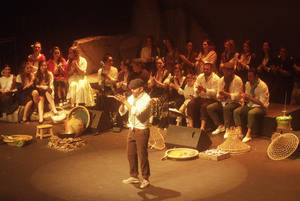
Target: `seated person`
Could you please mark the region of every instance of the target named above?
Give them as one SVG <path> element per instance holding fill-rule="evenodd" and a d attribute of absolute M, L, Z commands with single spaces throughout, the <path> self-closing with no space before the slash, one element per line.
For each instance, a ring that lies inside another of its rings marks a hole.
<path fill-rule="evenodd" d="M 46 59 L 45 55 L 41 53 L 42 49 L 41 43 L 40 42 L 36 42 L 32 45 L 31 46 L 33 50 L 33 54 L 30 54 L 28 57 L 28 62 L 30 62 L 33 68 L 33 73 L 35 73 L 38 69 L 38 65 L 40 61 L 46 61 Z"/>
<path fill-rule="evenodd" d="M 239 107 L 234 110 L 234 116 L 235 126 L 237 126 L 242 134 L 242 120 L 245 116 L 247 119 L 247 126 L 248 130 L 246 135 L 242 141 L 247 142 L 252 139 L 251 135 L 255 124 L 259 123 L 259 121 L 262 121 L 263 116 L 264 116 L 269 105 L 269 92 L 268 87 L 258 76 L 256 69 L 252 68 L 248 72 L 248 80 L 245 85 L 245 93 L 241 92 L 241 96 L 243 99 L 245 104 Z"/>
<path fill-rule="evenodd" d="M 234 72 L 234 63 L 228 62 L 223 65 L 222 69 L 224 76 L 219 79 L 218 85 L 217 98 L 219 101 L 211 104 L 207 106 L 207 111 L 210 117 L 213 121 L 216 126 L 218 126 L 216 130 L 211 133 L 215 135 L 225 131 L 224 138 L 227 138 L 229 133 L 228 131 L 230 127 L 234 126 L 233 113 L 234 109 L 235 109 L 241 105 L 241 99 L 240 95 L 243 90 L 243 82 L 240 77 L 236 76 Z M 219 116 L 219 115 L 223 111 L 223 115 L 224 125 Z"/>
<path fill-rule="evenodd" d="M 141 50 L 140 55 L 140 61 L 143 62 L 147 70 L 148 69 L 150 71 L 153 69 L 154 63 L 155 58 L 159 56 L 160 55 L 160 51 L 158 47 L 155 46 L 153 39 L 153 37 L 149 35 L 149 36 L 146 37 L 146 40 L 144 46 Z"/>
<path fill-rule="evenodd" d="M 115 98 L 111 97 L 108 96 L 111 95 L 115 95 L 116 93 L 116 84 L 118 80 L 118 70 L 117 68 L 113 66 L 113 59 L 111 55 L 107 53 L 107 54 L 104 55 L 103 60 L 102 60 L 104 64 L 98 71 L 98 84 L 100 88 L 101 92 L 101 93 L 98 98 L 97 107 L 110 115 L 110 117 L 116 125 L 118 110 L 120 104 Z"/>
<path fill-rule="evenodd" d="M 255 53 L 252 52 L 251 48 L 251 44 L 250 40 L 246 40 L 243 44 L 243 50 L 241 54 L 240 55 L 239 59 L 237 61 L 236 67 L 235 71 L 236 73 L 243 81 L 245 83 L 247 79 L 247 71 L 249 70 L 250 66 L 254 66 L 255 58 Z"/>
<path fill-rule="evenodd" d="M 115 87 L 118 77 L 118 71 L 116 67 L 112 66 L 113 64 L 113 59 L 111 55 L 109 54 L 105 54 L 103 58 L 104 65 L 102 66 L 104 67 L 99 68 L 98 73 L 98 83 L 102 91 L 105 95 L 111 95 L 115 93 Z"/>
<path fill-rule="evenodd" d="M 35 76 L 34 83 L 35 89 L 32 93 L 33 101 L 38 107 L 39 123 L 43 123 L 44 119 L 43 120 L 44 114 L 44 108 L 45 98 L 49 102 L 51 109 L 54 114 L 58 113 L 55 106 L 54 99 L 53 75 L 50 71 L 47 70 L 47 65 L 46 61 L 40 61 L 38 69 Z"/>
<path fill-rule="evenodd" d="M 12 74 L 11 73 L 11 68 L 9 65 L 5 65 L 3 70 L 1 72 L 2 76 L 0 78 L 0 106 L 1 104 L 0 111 L 0 115 L 2 115 L 2 113 L 6 113 L 8 114 L 12 113 L 18 108 L 18 104 L 16 99 L 14 95 L 15 95 L 16 87 L 16 79 L 14 75 Z"/>
<path fill-rule="evenodd" d="M 221 73 L 224 63 L 228 62 L 236 64 L 239 56 L 239 54 L 236 50 L 235 43 L 235 41 L 231 39 L 226 39 L 224 43 L 224 50 L 221 54 L 219 69 L 220 72 L 218 73 Z"/>
<path fill-rule="evenodd" d="M 64 58 L 62 57 L 61 52 L 59 47 L 56 46 L 52 48 L 50 58 L 47 63 L 48 70 L 54 75 L 54 88 L 58 98 L 60 106 L 62 106 L 62 104 L 65 100 L 66 102 L 66 91 L 67 71 L 67 64 Z"/>
<path fill-rule="evenodd" d="M 198 75 L 202 73 L 203 73 L 203 68 L 205 63 L 211 63 L 212 72 L 217 72 L 216 68 L 217 54 L 214 50 L 214 46 L 210 40 L 204 40 L 202 43 L 202 47 L 196 59 L 195 59 L 196 61 L 194 65 L 195 66 L 196 74 Z"/>
<path fill-rule="evenodd" d="M 149 79 L 148 82 L 148 88 L 151 99 L 152 97 L 153 105 L 152 103 L 153 109 L 152 107 L 153 113 L 153 119 L 151 120 L 153 124 L 159 123 L 158 127 L 162 128 L 166 128 L 168 124 L 168 112 L 169 108 L 168 101 L 168 88 L 170 81 L 172 77 L 168 70 L 164 67 L 164 61 L 160 58 L 156 60 L 156 69 L 157 69 L 156 73 L 152 74 Z"/>
<path fill-rule="evenodd" d="M 159 57 L 156 61 L 156 72 L 152 74 L 151 75 L 148 81 L 148 87 L 150 91 L 150 96 L 151 98 L 155 98 L 163 96 L 166 96 L 167 88 L 171 78 L 172 77 L 170 72 L 164 67 L 164 61 L 160 58 Z"/>
<path fill-rule="evenodd" d="M 70 102 L 73 107 L 80 105 L 78 104 L 84 105 L 88 107 L 93 106 L 95 105 L 92 88 L 91 87 L 87 79 L 86 75 L 87 63 L 86 59 L 80 56 L 78 48 L 75 46 L 73 46 L 69 48 L 67 65 L 69 88 L 67 95 L 67 99 L 70 99 Z"/>
<path fill-rule="evenodd" d="M 129 81 L 133 80 L 134 79 L 140 78 L 141 79 L 146 83 L 148 82 L 150 75 L 149 71 L 148 71 L 144 68 L 144 64 L 143 63 L 136 60 L 133 60 L 132 63 L 131 62 L 133 72 L 132 73 L 130 76 Z"/>
<path fill-rule="evenodd" d="M 128 86 L 129 80 L 132 73 L 131 69 L 130 62 L 129 60 L 122 60 L 120 66 L 120 71 L 118 73 L 118 77 L 116 85 L 117 93 L 121 93 L 121 94 L 125 93 L 129 91 Z"/>
<path fill-rule="evenodd" d="M 17 94 L 17 98 L 19 103 L 19 105 L 24 106 L 24 110 L 21 122 L 25 122 L 28 120 L 29 110 L 31 107 L 33 103 L 32 100 L 32 92 L 34 88 L 34 83 L 33 85 L 34 78 L 34 74 L 32 71 L 32 67 L 31 63 L 27 61 L 23 63 L 20 74 L 17 75 L 16 80 L 16 85 L 18 90 Z"/>
<path fill-rule="evenodd" d="M 191 41 L 187 41 L 185 50 L 183 54 L 179 54 L 179 57 L 181 61 L 185 74 L 185 75 L 190 74 L 195 74 L 195 70 L 194 63 L 196 62 L 195 58 L 197 57 L 197 53 L 194 49 L 193 44 Z"/>
<path fill-rule="evenodd" d="M 294 76 L 294 85 L 291 97 L 291 105 L 300 105 L 300 68 L 299 63 L 297 66 L 296 62 L 293 66 L 295 71 Z"/>
<path fill-rule="evenodd" d="M 290 56 L 286 47 L 281 47 L 279 51 L 279 55 L 274 58 L 274 64 L 271 69 L 271 73 L 272 72 L 275 79 L 273 80 L 272 84 L 274 89 L 272 94 L 270 94 L 274 97 L 272 98 L 275 103 L 286 104 L 290 104 L 292 91 L 293 89 L 293 76 L 295 75 L 294 66 L 295 62 L 294 57 Z"/>
<path fill-rule="evenodd" d="M 201 121 L 201 125 L 200 129 L 205 130 L 207 120 L 208 116 L 207 110 L 207 106 L 217 101 L 216 97 L 218 88 L 219 76 L 214 73 L 212 69 L 212 64 L 206 62 L 203 66 L 203 73 L 202 73 L 197 77 L 195 82 L 194 85 L 194 92 L 195 98 L 190 101 L 187 107 L 188 119 L 188 125 L 191 127 L 197 127 L 199 123 L 198 124 L 198 119 L 202 120 Z M 199 116 L 200 113 L 200 118 Z"/>
<path fill-rule="evenodd" d="M 177 85 L 170 83 L 170 87 L 172 87 L 177 90 L 178 94 L 183 95 L 185 99 L 181 106 L 180 105 L 179 112 L 180 112 L 185 115 L 186 115 L 187 111 L 186 111 L 188 103 L 194 98 L 194 88 L 195 76 L 192 74 L 187 74 L 186 79 L 187 83 L 183 89 Z M 180 116 L 177 116 L 176 121 L 177 122 L 176 125 L 178 126 L 182 124 L 182 116 L 178 115 Z M 191 122 L 186 122 L 189 123 Z"/>
<path fill-rule="evenodd" d="M 174 104 L 175 109 L 176 107 L 178 110 L 183 103 L 185 99 L 183 94 L 178 92 L 180 91 L 179 90 L 183 91 L 187 83 L 186 77 L 184 76 L 183 75 L 182 68 L 181 64 L 176 64 L 175 67 L 174 71 L 174 75 L 171 79 L 169 85 L 169 92 L 168 96 L 169 96 L 168 100 L 172 107 L 173 107 Z"/>

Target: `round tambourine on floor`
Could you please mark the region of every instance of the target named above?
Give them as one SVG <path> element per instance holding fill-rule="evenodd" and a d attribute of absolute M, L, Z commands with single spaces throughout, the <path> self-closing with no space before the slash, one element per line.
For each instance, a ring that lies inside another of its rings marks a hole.
<path fill-rule="evenodd" d="M 74 133 L 76 137 L 77 136 L 81 135 L 84 131 L 86 129 L 87 129 L 90 123 L 90 114 L 87 108 L 83 106 L 77 106 L 70 110 L 70 112 L 67 117 L 67 121 L 66 130 L 67 133 Z"/>
<path fill-rule="evenodd" d="M 169 159 L 182 160 L 188 160 L 196 158 L 200 155 L 199 154 L 198 150 L 189 148 L 175 148 L 171 149 L 168 149 L 165 153 L 161 160 Z"/>

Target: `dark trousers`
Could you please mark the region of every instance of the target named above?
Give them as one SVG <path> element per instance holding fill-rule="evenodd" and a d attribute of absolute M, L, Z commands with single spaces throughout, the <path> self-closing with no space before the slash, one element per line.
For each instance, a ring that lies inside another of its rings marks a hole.
<path fill-rule="evenodd" d="M 248 128 L 253 129 L 255 126 L 256 125 L 261 123 L 266 112 L 264 108 L 260 107 L 257 107 L 251 108 L 246 105 L 239 107 L 234 110 L 234 121 L 236 126 L 242 126 L 242 125 L 246 118 Z"/>
<path fill-rule="evenodd" d="M 233 113 L 236 108 L 240 106 L 240 104 L 236 102 L 232 102 L 227 104 L 223 107 L 221 103 L 220 102 L 216 102 L 207 106 L 207 111 L 209 115 L 213 121 L 216 126 L 218 126 L 222 124 L 222 122 L 219 114 L 223 112 L 224 127 L 228 128 L 231 126 L 232 126 L 236 125 L 234 124 Z"/>
<path fill-rule="evenodd" d="M 196 124 L 197 126 L 199 118 L 201 120 L 207 121 L 208 117 L 207 106 L 217 101 L 213 99 L 209 99 L 198 97 L 196 97 L 189 102 L 187 106 L 187 113 L 189 117 L 191 117 L 194 123 L 195 126 Z"/>
<path fill-rule="evenodd" d="M 150 131 L 149 127 L 148 129 L 140 130 L 133 130 L 129 129 L 129 131 L 127 141 L 127 152 L 130 169 L 130 176 L 133 177 L 138 177 L 138 158 L 140 161 L 140 165 L 143 179 L 149 180 L 148 179 L 150 175 L 150 170 L 148 158 L 148 143 Z"/>

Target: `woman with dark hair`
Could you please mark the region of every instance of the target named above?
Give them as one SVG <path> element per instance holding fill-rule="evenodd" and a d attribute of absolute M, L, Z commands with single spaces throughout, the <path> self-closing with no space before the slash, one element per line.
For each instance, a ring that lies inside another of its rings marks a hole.
<path fill-rule="evenodd" d="M 42 47 L 40 42 L 37 41 L 32 45 L 31 46 L 33 50 L 33 54 L 30 54 L 28 57 L 28 62 L 30 62 L 33 68 L 33 73 L 35 73 L 37 71 L 39 62 L 42 61 L 46 61 L 46 59 L 45 55 L 41 53 Z"/>
<path fill-rule="evenodd" d="M 289 55 L 288 51 L 286 47 L 282 46 L 279 50 L 279 52 L 278 56 L 274 58 L 274 64 L 272 68 L 271 67 L 271 71 L 276 78 L 272 84 L 275 89 L 271 92 L 273 93 L 271 97 L 273 102 L 274 102 L 282 104 L 290 104 L 292 91 L 293 87 L 293 77 L 295 73 L 294 68 L 295 61 L 293 57 Z"/>
<path fill-rule="evenodd" d="M 77 105 L 82 104 L 86 106 L 94 106 L 95 104 L 92 89 L 86 77 L 87 63 L 86 59 L 80 56 L 78 48 L 75 46 L 73 46 L 69 48 L 67 65 L 69 88 L 67 96 L 67 99 L 70 99 L 70 102 L 72 106 L 76 106 Z"/>
<path fill-rule="evenodd" d="M 130 62 L 127 58 L 127 60 L 122 60 L 120 66 L 120 71 L 118 71 L 118 77 L 116 85 L 117 91 L 119 93 L 125 92 L 129 90 L 128 87 L 130 77 L 132 72 L 130 64 Z"/>
<path fill-rule="evenodd" d="M 165 68 L 165 64 L 163 60 L 164 59 L 159 58 L 157 59 L 156 60 L 156 66 L 157 70 L 156 73 L 151 74 L 151 75 L 148 81 L 148 87 L 150 91 L 150 97 L 152 98 L 153 104 L 153 112 L 154 124 L 159 123 L 158 127 L 162 128 L 166 128 L 166 127 L 168 123 L 168 97 L 169 99 L 168 92 L 168 88 L 170 81 L 172 77 L 171 73 Z"/>
<path fill-rule="evenodd" d="M 196 61 L 197 54 L 195 50 L 194 51 L 193 43 L 190 41 L 189 40 L 186 44 L 186 47 L 183 54 L 180 54 L 179 57 L 181 59 L 183 68 L 185 75 L 188 74 L 195 74 L 195 71 L 194 64 Z"/>
<path fill-rule="evenodd" d="M 54 75 L 54 89 L 56 93 L 57 91 L 57 95 L 60 105 L 65 101 L 66 95 L 66 89 L 67 69 L 67 65 L 66 60 L 62 57 L 61 52 L 59 47 L 56 46 L 52 48 L 52 49 L 50 52 L 50 58 L 47 63 L 47 67 L 50 72 Z"/>
<path fill-rule="evenodd" d="M 217 71 L 216 68 L 217 53 L 214 51 L 214 47 L 211 41 L 209 40 L 204 40 L 202 43 L 202 47 L 196 59 L 195 67 L 196 71 L 197 76 L 198 75 L 202 73 L 203 73 L 203 67 L 205 63 L 210 63 L 212 66 L 212 71 L 215 72 Z"/>
<path fill-rule="evenodd" d="M 44 108 L 45 98 L 46 98 L 50 105 L 53 113 L 56 114 L 58 113 L 55 106 L 54 99 L 53 75 L 50 71 L 47 70 L 47 65 L 46 61 L 40 61 L 39 64 L 38 70 L 36 73 L 34 81 L 35 91 L 34 89 L 32 93 L 33 101 L 38 107 L 39 121 L 39 123 L 41 123 L 45 120 L 43 119 L 44 113 Z"/>
<path fill-rule="evenodd" d="M 172 77 L 170 72 L 165 68 L 165 64 L 163 60 L 164 59 L 159 58 L 157 59 L 156 60 L 156 73 L 151 74 L 149 79 L 148 82 L 148 87 L 150 90 L 150 97 L 153 98 L 164 96 L 171 78 Z"/>
<path fill-rule="evenodd" d="M 237 61 L 236 68 L 235 70 L 237 75 L 242 79 L 244 83 L 247 81 L 247 73 L 250 68 L 254 66 L 255 59 L 256 55 L 252 52 L 251 43 L 251 41 L 250 40 L 246 40 L 243 44 L 243 50 L 238 60 Z"/>
<path fill-rule="evenodd" d="M 183 103 L 185 99 L 183 93 L 179 93 L 179 91 L 183 91 L 187 83 L 186 76 L 183 75 L 182 67 L 181 64 L 175 64 L 174 75 L 171 79 L 170 82 L 169 87 L 169 102 L 174 102 L 177 109 L 181 108 L 180 107 Z"/>
<path fill-rule="evenodd" d="M 28 117 L 29 111 L 33 103 L 32 98 L 32 92 L 34 88 L 34 83 L 33 85 L 34 79 L 34 74 L 32 71 L 32 66 L 30 62 L 27 61 L 23 63 L 22 68 L 20 74 L 17 75 L 16 80 L 16 85 L 18 90 L 17 94 L 19 105 L 24 106 L 24 110 L 23 114 L 22 119 L 21 121 L 26 122 Z"/>
<path fill-rule="evenodd" d="M 268 85 L 270 93 L 270 95 L 272 94 L 274 89 L 273 88 L 271 83 L 274 81 L 275 77 L 273 77 L 273 75 L 271 71 L 271 69 L 274 64 L 274 56 L 271 48 L 271 44 L 267 41 L 264 41 L 261 49 L 261 53 L 257 56 L 257 71 L 262 80 Z M 270 101 L 272 101 L 272 97 L 270 97 Z"/>
<path fill-rule="evenodd" d="M 176 54 L 177 52 L 171 40 L 170 39 L 167 39 L 163 40 L 163 45 L 162 54 L 161 54 L 164 59 L 165 68 L 171 72 L 173 71 L 175 63 L 176 63 L 177 54 Z"/>

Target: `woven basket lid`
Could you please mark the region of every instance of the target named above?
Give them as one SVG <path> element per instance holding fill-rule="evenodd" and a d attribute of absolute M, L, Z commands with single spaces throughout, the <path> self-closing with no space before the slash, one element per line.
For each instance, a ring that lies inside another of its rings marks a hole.
<path fill-rule="evenodd" d="M 269 146 L 268 145 L 267 151 L 268 157 L 273 160 L 282 160 L 287 158 L 293 154 L 297 149 L 299 144 L 299 139 L 295 134 L 291 133 L 286 133 L 284 134 L 278 135 L 278 136 L 274 138 Z"/>

